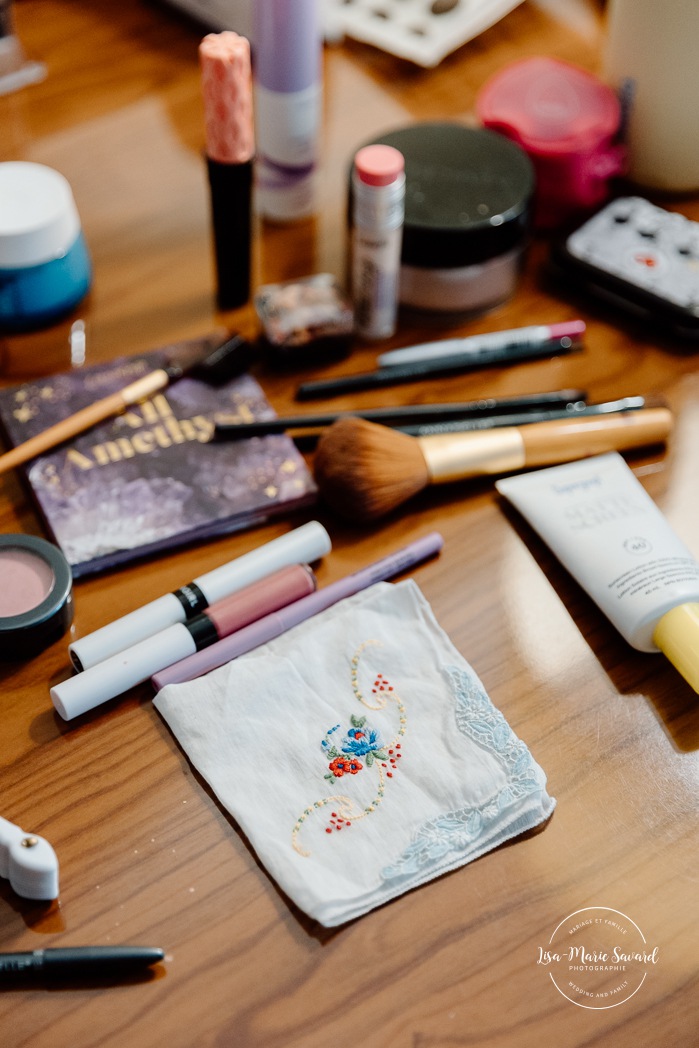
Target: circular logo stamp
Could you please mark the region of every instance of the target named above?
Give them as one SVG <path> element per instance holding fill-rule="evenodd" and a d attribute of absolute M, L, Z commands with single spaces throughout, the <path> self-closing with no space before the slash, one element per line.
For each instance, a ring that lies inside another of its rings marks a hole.
<path fill-rule="evenodd" d="M 587 1009 L 605 1009 L 619 1006 L 637 993 L 658 960 L 658 947 L 649 945 L 637 924 L 618 910 L 606 907 L 587 907 L 571 914 L 557 925 L 546 945 L 538 947 L 537 964 L 544 968 L 559 993 L 574 1004 Z"/>
<path fill-rule="evenodd" d="M 629 553 L 636 556 L 644 556 L 652 552 L 652 545 L 649 540 L 642 536 L 636 536 L 627 539 L 624 543 L 624 549 Z"/>

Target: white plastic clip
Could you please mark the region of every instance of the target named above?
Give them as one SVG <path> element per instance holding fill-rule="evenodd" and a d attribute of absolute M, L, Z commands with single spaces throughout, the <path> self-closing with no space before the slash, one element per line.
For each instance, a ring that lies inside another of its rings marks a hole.
<path fill-rule="evenodd" d="M 0 877 L 8 878 L 12 889 L 22 897 L 37 900 L 52 900 L 58 897 L 58 859 L 51 845 L 43 838 L 37 835 L 27 833 L 18 826 L 0 817 Z"/>

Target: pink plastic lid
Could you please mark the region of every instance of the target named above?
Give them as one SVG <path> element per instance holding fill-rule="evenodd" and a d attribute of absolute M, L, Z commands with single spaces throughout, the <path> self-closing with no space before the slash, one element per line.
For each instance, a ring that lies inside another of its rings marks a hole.
<path fill-rule="evenodd" d="M 551 155 L 587 152 L 615 135 L 619 128 L 621 117 L 621 103 L 612 89 L 584 70 L 561 61 L 546 57 L 535 57 L 514 63 L 490 79 L 481 91 L 476 103 L 477 114 L 485 126 L 501 132 L 519 143 L 527 152 Z"/>
<path fill-rule="evenodd" d="M 402 153 L 394 147 L 387 145 L 375 144 L 360 148 L 355 157 L 355 169 L 360 180 L 366 184 L 378 186 L 388 185 L 396 181 L 404 169 L 404 158 Z"/>

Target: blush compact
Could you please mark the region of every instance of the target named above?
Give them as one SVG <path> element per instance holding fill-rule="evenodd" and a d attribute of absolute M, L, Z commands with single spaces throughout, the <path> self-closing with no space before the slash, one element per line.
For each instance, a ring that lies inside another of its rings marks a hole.
<path fill-rule="evenodd" d="M 7 661 L 26 659 L 37 654 L 64 634 L 70 625 L 73 617 L 72 574 L 68 562 L 58 547 L 41 538 L 23 534 L 1 534 L 0 539 L 0 660 Z"/>

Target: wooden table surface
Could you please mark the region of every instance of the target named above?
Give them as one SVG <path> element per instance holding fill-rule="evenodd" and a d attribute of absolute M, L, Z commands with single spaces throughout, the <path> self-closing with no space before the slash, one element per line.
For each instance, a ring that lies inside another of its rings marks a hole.
<path fill-rule="evenodd" d="M 327 525 L 334 546 L 317 571 L 322 586 L 434 528 L 446 539 L 442 555 L 413 573 L 441 625 L 481 678 L 492 700 L 546 771 L 557 808 L 544 829 L 416 890 L 339 929 L 324 931 L 290 904 L 261 866 L 237 827 L 190 765 L 152 705 L 145 685 L 76 722 L 65 723 L 52 711 L 48 685 L 67 676 L 67 637 L 31 661 L 1 668 L 0 815 L 50 839 L 61 864 L 61 899 L 47 907 L 22 900 L 0 881 L 0 946 L 7 951 L 62 945 L 132 942 L 164 946 L 169 956 L 149 980 L 106 987 L 1 987 L 0 1044 L 9 1046 L 219 1046 L 309 1048 L 372 1046 L 527 1048 L 538 1045 L 682 1048 L 697 1044 L 697 800 L 699 721 L 697 697 L 662 657 L 634 652 L 539 542 L 507 513 L 490 482 L 465 483 L 425 493 L 385 520 L 364 529 L 336 519 L 321 505 L 273 523 L 75 584 L 75 638 L 315 516 Z M 84 0 L 19 0 L 14 18 L 25 53 L 48 66 L 45 81 L 0 98 L 0 160 L 33 160 L 61 169 L 72 185 L 94 262 L 94 289 L 73 316 L 43 332 L 2 339 L 2 384 L 13 384 L 69 367 L 70 321 L 85 320 L 88 364 L 202 333 L 221 323 L 254 337 L 257 329 L 252 306 L 222 316 L 215 307 L 197 55 L 201 29 L 166 8 L 135 0 L 98 4 Z M 414 121 L 446 118 L 472 124 L 475 96 L 487 76 L 516 58 L 545 53 L 599 72 L 604 16 L 593 2 L 527 3 L 430 71 L 351 41 L 326 48 L 323 202 L 317 219 L 294 226 L 260 226 L 255 241 L 255 283 L 345 269 L 345 172 L 355 147 L 373 134 Z M 580 386 L 596 401 L 630 394 L 663 395 L 677 416 L 669 448 L 627 457 L 680 536 L 699 554 L 699 384 L 696 351 L 662 342 L 596 306 L 563 298 L 543 278 L 548 242 L 537 236 L 516 294 L 493 313 L 442 328 L 440 334 L 467 334 L 582 316 L 589 326 L 582 354 L 334 400 L 333 408 L 451 400 Z M 659 953 L 638 993 L 615 1008 L 579 1008 L 561 996 L 537 958 L 561 920 L 587 906 L 620 911 Z M 362 345 L 342 364 L 285 375 L 257 366 L 254 370 L 278 412 L 294 411 L 293 392 L 300 379 L 372 368 L 379 346 Z M 0 477 L 0 530 L 41 534 L 41 525 L 17 476 Z M 395 347 L 435 336 L 433 327 L 402 319 Z M 664 200 L 664 204 L 699 220 L 699 199 Z"/>

